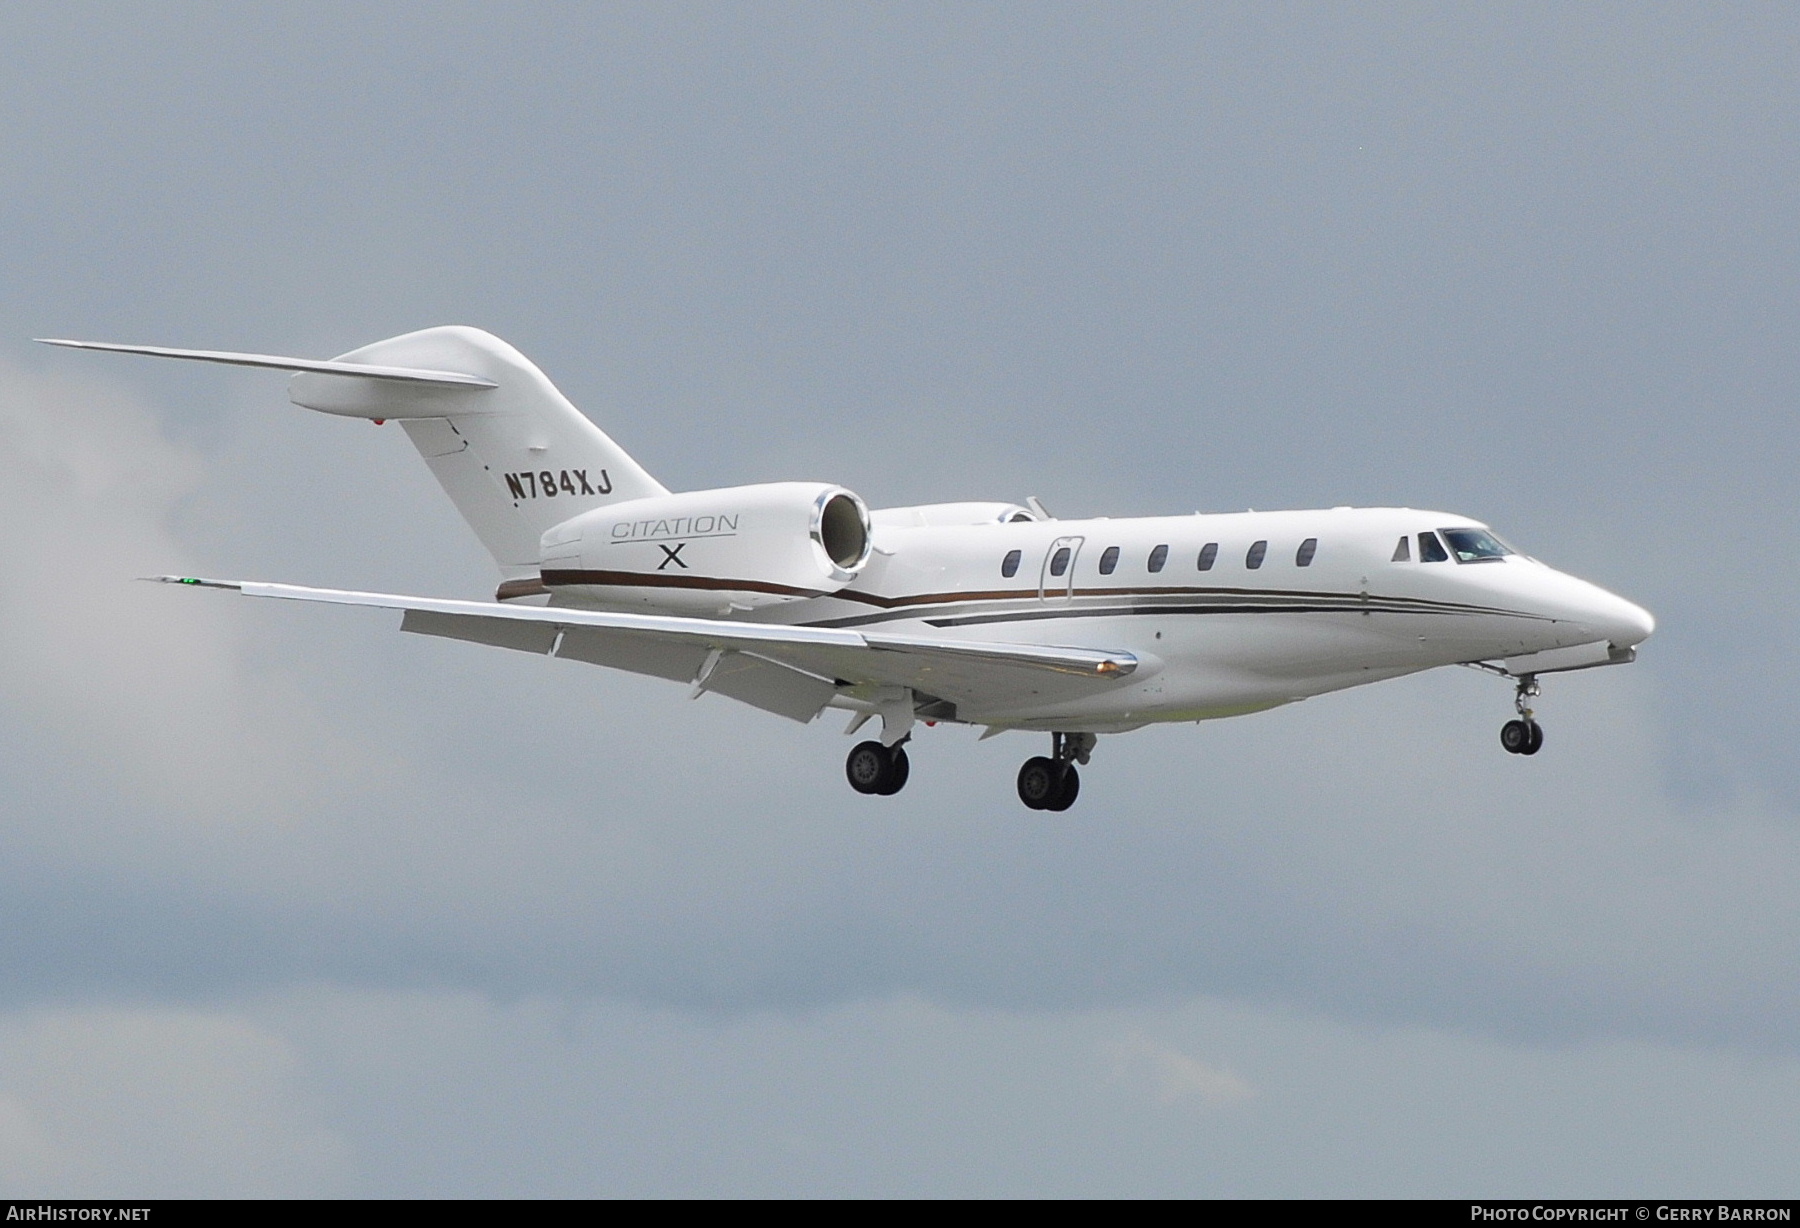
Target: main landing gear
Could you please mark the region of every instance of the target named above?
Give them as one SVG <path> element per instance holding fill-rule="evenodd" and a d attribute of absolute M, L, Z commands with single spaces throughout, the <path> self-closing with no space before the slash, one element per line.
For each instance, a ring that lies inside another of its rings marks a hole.
<path fill-rule="evenodd" d="M 849 752 L 845 768 L 847 778 L 852 788 L 861 794 L 884 795 L 897 794 L 904 786 L 909 776 L 909 761 L 905 751 L 904 740 L 890 748 L 877 741 L 866 741 L 858 744 Z"/>
<path fill-rule="evenodd" d="M 1054 733 L 1051 757 L 1033 757 L 1025 762 L 1018 775 L 1018 791 L 1021 801 L 1030 809 L 1061 812 L 1069 809 L 1079 795 L 1080 781 L 1077 764 L 1087 764 L 1098 739 L 1093 733 Z M 874 740 L 858 743 L 848 754 L 844 770 L 850 786 L 860 794 L 889 796 L 899 793 L 909 779 L 910 765 L 904 746 L 910 736 L 903 736 L 891 747 Z"/>
<path fill-rule="evenodd" d="M 1530 701 L 1542 692 L 1535 675 L 1520 676 L 1516 683 L 1515 707 L 1519 715 L 1517 719 L 1510 720 L 1503 725 L 1500 736 L 1502 746 L 1510 754 L 1535 755 L 1544 743 L 1543 729 L 1534 719 Z"/>
<path fill-rule="evenodd" d="M 1093 733 L 1053 733 L 1053 756 L 1029 758 L 1020 769 L 1017 784 L 1020 799 L 1030 809 L 1061 812 L 1069 809 L 1079 795 L 1080 781 L 1076 763 L 1086 764 L 1097 741 Z"/>

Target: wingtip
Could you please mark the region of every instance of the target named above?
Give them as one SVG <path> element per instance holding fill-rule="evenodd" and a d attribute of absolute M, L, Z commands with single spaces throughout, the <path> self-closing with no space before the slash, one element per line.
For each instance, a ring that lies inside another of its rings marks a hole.
<path fill-rule="evenodd" d="M 243 582 L 174 575 L 160 575 L 139 578 L 148 582 L 223 589 L 242 591 Z"/>

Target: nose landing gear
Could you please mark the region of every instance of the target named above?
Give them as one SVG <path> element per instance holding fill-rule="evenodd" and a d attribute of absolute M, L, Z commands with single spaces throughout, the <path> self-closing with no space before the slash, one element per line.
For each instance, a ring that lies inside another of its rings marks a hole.
<path fill-rule="evenodd" d="M 850 786 L 859 793 L 884 796 L 896 794 L 903 788 L 909 776 L 909 761 L 902 742 L 889 748 L 876 741 L 865 741 L 852 748 L 846 760 L 846 775 Z"/>
<path fill-rule="evenodd" d="M 1543 729 L 1534 719 L 1530 701 L 1541 693 L 1541 688 L 1534 674 L 1518 677 L 1515 694 L 1515 708 L 1520 716 L 1503 724 L 1500 736 L 1502 747 L 1510 754 L 1535 755 L 1544 743 Z"/>
<path fill-rule="evenodd" d="M 1089 733 L 1053 733 L 1053 755 L 1049 758 L 1038 756 L 1027 760 L 1019 772 L 1017 786 L 1021 801 L 1030 809 L 1060 812 L 1070 808 L 1079 794 L 1080 780 L 1076 763 L 1086 764 L 1097 741 L 1096 735 Z"/>

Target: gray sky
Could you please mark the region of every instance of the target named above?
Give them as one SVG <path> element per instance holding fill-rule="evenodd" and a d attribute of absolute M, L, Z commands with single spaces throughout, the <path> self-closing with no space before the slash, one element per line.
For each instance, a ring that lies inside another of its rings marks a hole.
<path fill-rule="evenodd" d="M 1781 7 L 459 6 L 167 6 L 9 6 L 0 18 L 0 905 L 0 1194 L 1793 1194 L 1800 1137 L 1800 827 L 1793 489 L 1800 278 L 1800 15 Z M 243 602 L 128 583 L 166 569 L 480 597 L 493 570 L 400 435 L 291 408 L 280 377 L 41 350 L 38 335 L 327 355 L 409 329 L 455 321 L 506 336 L 671 488 L 795 478 L 844 482 L 877 504 L 1038 494 L 1065 516 L 1397 502 L 1479 515 L 1531 552 L 1643 602 L 1660 622 L 1637 667 L 1548 680 L 1545 753 L 1511 760 L 1495 744 L 1508 690 L 1468 671 L 1414 678 L 1250 718 L 1105 738 L 1068 817 L 1026 813 L 1011 792 L 1028 740 L 930 730 L 905 794 L 878 806 L 844 788 L 836 721 L 805 728 L 648 680 L 396 634 L 390 616 Z"/>

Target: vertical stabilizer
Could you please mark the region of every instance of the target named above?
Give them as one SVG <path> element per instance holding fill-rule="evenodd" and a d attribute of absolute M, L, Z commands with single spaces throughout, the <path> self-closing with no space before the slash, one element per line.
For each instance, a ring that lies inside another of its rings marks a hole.
<path fill-rule="evenodd" d="M 304 370 L 290 382 L 290 399 L 298 405 L 329 413 L 399 422 L 454 503 L 509 579 L 537 575 L 540 535 L 555 524 L 609 503 L 669 493 L 568 401 L 536 366 L 504 341 L 473 327 L 441 326 L 377 342 L 338 357 L 333 362 L 462 373 L 492 382 L 492 388 L 376 378 Z"/>

